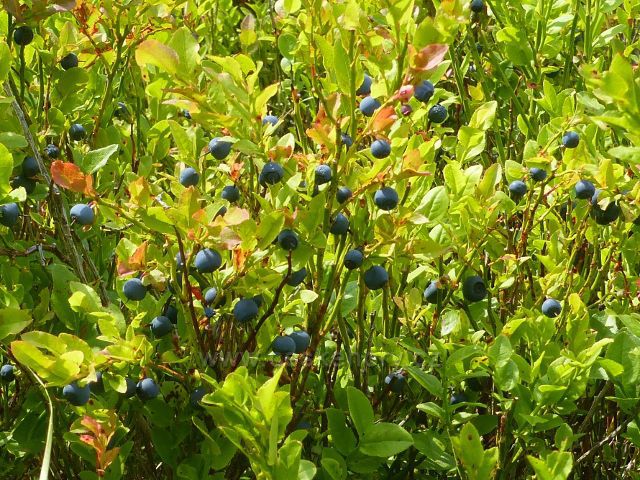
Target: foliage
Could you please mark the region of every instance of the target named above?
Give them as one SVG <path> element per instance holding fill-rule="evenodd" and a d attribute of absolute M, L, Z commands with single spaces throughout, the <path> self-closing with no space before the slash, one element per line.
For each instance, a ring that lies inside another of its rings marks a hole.
<path fill-rule="evenodd" d="M 25 0 L 3 2 L 0 51 L 0 239 L 0 357 L 16 369 L 0 374 L 0 478 L 174 479 L 517 478 L 637 478 L 640 385 L 640 213 L 640 74 L 639 0 L 415 1 L 230 0 L 90 1 Z M 296 331 L 294 342 L 273 340 Z"/>

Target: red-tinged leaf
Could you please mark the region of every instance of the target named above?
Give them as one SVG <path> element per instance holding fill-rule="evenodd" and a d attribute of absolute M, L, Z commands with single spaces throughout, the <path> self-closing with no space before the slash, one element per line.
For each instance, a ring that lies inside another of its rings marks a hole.
<path fill-rule="evenodd" d="M 224 227 L 220 234 L 220 243 L 228 250 L 232 250 L 239 246 L 243 242 L 239 236 L 235 231 L 228 227 Z"/>
<path fill-rule="evenodd" d="M 293 152 L 292 148 L 289 146 L 282 146 L 278 145 L 273 148 L 269 150 L 268 154 L 270 159 L 273 161 L 290 158 Z"/>
<path fill-rule="evenodd" d="M 103 432 L 103 428 L 99 422 L 95 419 L 87 415 L 84 415 L 82 421 L 81 419 L 81 424 L 85 427 L 96 436 Z"/>
<path fill-rule="evenodd" d="M 120 451 L 119 446 L 114 448 L 107 451 L 101 456 L 100 461 L 101 470 L 106 470 L 109 466 L 117 457 Z"/>
<path fill-rule="evenodd" d="M 117 269 L 119 275 L 124 275 L 132 273 L 137 271 L 144 270 L 146 263 L 146 256 L 148 241 L 145 241 L 140 245 L 128 259 L 119 259 Z"/>
<path fill-rule="evenodd" d="M 236 272 L 242 271 L 244 265 L 247 257 L 248 257 L 250 252 L 244 250 L 240 248 L 233 249 L 233 260 L 234 268 Z"/>
<path fill-rule="evenodd" d="M 430 44 L 411 56 L 411 68 L 416 71 L 425 72 L 432 70 L 439 66 L 442 62 L 449 48 L 447 44 Z"/>
<path fill-rule="evenodd" d="M 372 125 L 372 131 L 376 133 L 380 133 L 388 128 L 397 120 L 397 116 L 395 110 L 392 106 L 388 106 L 378 110 L 375 116 Z"/>
<path fill-rule="evenodd" d="M 230 173 L 230 178 L 235 182 L 237 181 L 240 176 L 242 168 L 243 168 L 244 164 L 244 162 L 237 162 L 232 165 Z"/>
<path fill-rule="evenodd" d="M 198 287 L 191 286 L 191 293 L 196 299 L 200 301 L 203 300 L 203 297 L 201 289 Z"/>
<path fill-rule="evenodd" d="M 151 196 L 150 189 L 147 181 L 145 177 L 142 176 L 137 179 L 129 184 L 128 190 L 130 194 L 130 198 L 132 203 L 139 206 L 144 206 L 148 204 L 150 200 Z"/>
<path fill-rule="evenodd" d="M 78 166 L 70 162 L 64 162 L 60 160 L 56 160 L 51 165 L 50 169 L 53 181 L 60 186 L 78 193 L 83 193 L 91 196 L 95 195 L 95 191 L 93 189 L 93 180 L 91 175 L 85 175 Z"/>

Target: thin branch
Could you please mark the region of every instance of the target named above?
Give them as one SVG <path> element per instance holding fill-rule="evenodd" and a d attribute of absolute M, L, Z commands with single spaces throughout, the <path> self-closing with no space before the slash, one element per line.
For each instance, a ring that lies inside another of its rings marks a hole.
<path fill-rule="evenodd" d="M 18 103 L 16 95 L 10 83 L 5 81 L 4 86 L 6 94 L 12 98 L 12 107 L 22 127 L 24 135 L 37 162 L 41 174 L 50 188 L 50 195 L 49 208 L 55 226 L 60 229 L 60 237 L 63 247 L 72 263 L 73 269 L 83 283 L 90 284 L 83 265 L 83 258 L 90 267 L 94 275 L 98 272 L 85 247 L 81 244 L 82 256 L 73 238 L 70 223 L 60 190 L 52 181 L 30 129 L 23 110 Z M 108 299 L 104 285 L 99 275 L 94 278 L 99 287 L 99 295 L 104 306 L 108 305 Z"/>

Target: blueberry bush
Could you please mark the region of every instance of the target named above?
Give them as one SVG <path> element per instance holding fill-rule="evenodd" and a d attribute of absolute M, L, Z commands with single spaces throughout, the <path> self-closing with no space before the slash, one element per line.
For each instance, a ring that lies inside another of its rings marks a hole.
<path fill-rule="evenodd" d="M 640 479 L 640 0 L 148 0 L 7 0 L 0 18 L 0 476 L 4 479 L 407 479 Z"/>

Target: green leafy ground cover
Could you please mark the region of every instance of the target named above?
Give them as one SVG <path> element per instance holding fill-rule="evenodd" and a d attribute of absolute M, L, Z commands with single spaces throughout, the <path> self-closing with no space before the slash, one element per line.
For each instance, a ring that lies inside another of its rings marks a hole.
<path fill-rule="evenodd" d="M 0 359 L 0 478 L 5 479 L 398 479 L 545 479 L 639 478 L 640 324 L 639 304 L 640 4 L 637 0 L 444 0 L 110 1 L 6 0 L 0 22 Z"/>

